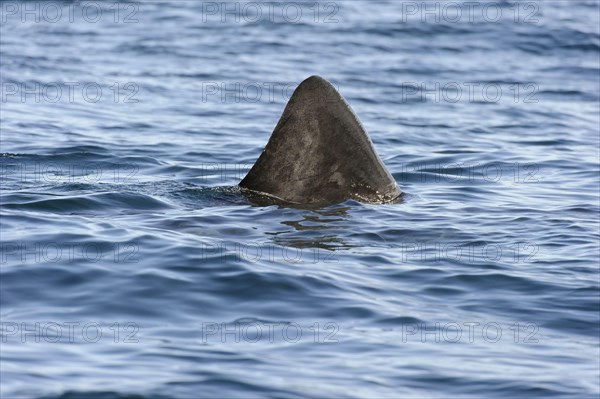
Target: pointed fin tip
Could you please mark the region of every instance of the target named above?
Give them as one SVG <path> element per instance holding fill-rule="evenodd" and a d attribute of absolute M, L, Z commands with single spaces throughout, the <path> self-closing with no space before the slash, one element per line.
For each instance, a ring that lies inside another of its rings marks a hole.
<path fill-rule="evenodd" d="M 349 106 L 340 93 L 333 84 L 326 79 L 318 75 L 312 75 L 301 82 L 294 91 L 291 97 L 295 100 L 303 99 L 300 103 L 315 105 L 319 107 L 325 107 L 321 110 L 329 109 L 332 104 L 342 103 Z M 296 101 L 290 101 L 291 105 Z"/>
<path fill-rule="evenodd" d="M 327 80 L 322 77 L 318 75 L 311 75 L 302 82 L 301 83 L 301 84 L 307 82 L 314 82 L 325 83 L 329 83 Z"/>
<path fill-rule="evenodd" d="M 299 89 L 304 86 L 309 86 L 318 88 L 319 87 L 332 87 L 333 89 L 333 86 L 329 81 L 322 77 L 318 75 L 313 75 L 307 78 L 299 84 L 297 89 Z"/>

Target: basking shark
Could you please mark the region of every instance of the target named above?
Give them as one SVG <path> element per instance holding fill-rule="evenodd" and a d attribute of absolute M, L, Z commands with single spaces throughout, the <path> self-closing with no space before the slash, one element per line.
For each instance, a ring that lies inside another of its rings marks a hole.
<path fill-rule="evenodd" d="M 377 154 L 369 137 L 358 118 L 341 94 L 326 80 L 318 76 L 310 76 L 296 88 L 260 157 L 239 185 L 243 189 L 287 203 L 296 204 L 334 204 L 351 199 L 366 203 L 385 203 L 397 201 L 401 193 L 395 181 Z"/>

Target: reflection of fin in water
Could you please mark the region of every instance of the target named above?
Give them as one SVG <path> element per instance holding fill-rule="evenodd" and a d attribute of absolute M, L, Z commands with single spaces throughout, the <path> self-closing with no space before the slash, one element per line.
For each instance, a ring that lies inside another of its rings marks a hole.
<path fill-rule="evenodd" d="M 301 83 L 293 94 L 266 147 L 250 171 L 240 183 L 241 187 L 287 203 L 304 204 L 331 204 L 350 199 L 368 203 L 379 203 L 392 202 L 400 196 L 400 192 L 393 178 L 374 150 L 372 143 L 357 117 L 343 98 L 329 82 L 317 76 L 312 76 Z"/>
<path fill-rule="evenodd" d="M 332 229 L 343 229 L 349 227 L 340 223 L 347 222 L 347 211 L 351 208 L 343 206 L 345 207 L 335 207 L 327 209 L 322 209 L 318 210 L 316 209 L 309 213 L 302 214 L 303 220 L 283 221 L 281 223 L 295 228 L 297 231 L 310 230 L 314 231 Z"/>
<path fill-rule="evenodd" d="M 355 246 L 353 245 L 349 245 L 343 240 L 336 236 L 320 236 L 312 239 L 290 238 L 277 237 L 273 239 L 273 242 L 283 247 L 287 247 L 299 249 L 310 249 L 317 248 L 329 251 L 335 251 L 349 249 Z"/>
<path fill-rule="evenodd" d="M 338 233 L 342 230 L 349 228 L 347 223 L 349 207 L 339 205 L 324 209 L 304 210 L 299 214 L 295 213 L 294 216 L 298 216 L 300 219 L 281 221 L 282 224 L 293 228 L 295 230 L 283 232 L 273 233 L 273 242 L 281 246 L 300 249 L 313 248 L 318 248 L 330 251 L 342 250 L 354 247 L 354 245 L 339 237 Z"/>

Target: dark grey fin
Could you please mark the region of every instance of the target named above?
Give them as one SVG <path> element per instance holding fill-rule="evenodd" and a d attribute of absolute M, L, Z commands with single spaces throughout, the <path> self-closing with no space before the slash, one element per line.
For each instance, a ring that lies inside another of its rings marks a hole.
<path fill-rule="evenodd" d="M 291 203 L 300 204 L 334 204 L 350 199 L 368 203 L 382 203 L 394 201 L 401 193 L 395 181 L 375 151 L 371 141 L 359 120 L 345 100 L 329 82 L 318 76 L 311 76 L 300 84 L 293 94 L 261 155 L 247 175 L 240 183 L 241 187 Z"/>

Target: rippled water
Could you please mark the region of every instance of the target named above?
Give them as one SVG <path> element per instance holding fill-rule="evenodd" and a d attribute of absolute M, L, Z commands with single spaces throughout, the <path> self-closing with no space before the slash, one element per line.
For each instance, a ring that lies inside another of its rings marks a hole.
<path fill-rule="evenodd" d="M 100 3 L 3 2 L 1 34 L 2 134 L 1 398 L 408 397 L 596 397 L 599 393 L 599 194 L 598 168 L 600 35 L 597 1 L 480 3 L 471 14 L 463 3 L 461 17 L 440 3 L 347 1 L 324 3 L 229 3 L 229 14 L 222 3 L 179 1 L 123 4 Z M 260 206 L 247 200 L 235 187 L 265 145 L 295 85 L 314 73 L 325 77 L 336 85 L 358 114 L 405 196 L 401 205 L 371 205 L 349 202 L 318 209 Z"/>

